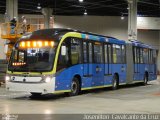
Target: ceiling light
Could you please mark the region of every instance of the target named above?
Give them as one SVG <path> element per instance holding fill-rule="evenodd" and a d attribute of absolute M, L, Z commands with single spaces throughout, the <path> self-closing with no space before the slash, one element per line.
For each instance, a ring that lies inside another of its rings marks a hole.
<path fill-rule="evenodd" d="M 125 20 L 123 19 L 125 18 L 122 13 L 121 18 L 121 20 Z"/>
<path fill-rule="evenodd" d="M 85 9 L 84 15 L 87 15 L 87 11 Z"/>
<path fill-rule="evenodd" d="M 38 3 L 37 9 L 41 9 L 40 3 Z"/>
<path fill-rule="evenodd" d="M 83 2 L 85 0 L 79 0 L 79 2 Z"/>

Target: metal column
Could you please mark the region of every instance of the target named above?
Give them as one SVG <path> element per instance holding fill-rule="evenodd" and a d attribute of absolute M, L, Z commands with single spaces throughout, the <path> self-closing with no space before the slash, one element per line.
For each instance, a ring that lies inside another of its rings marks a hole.
<path fill-rule="evenodd" d="M 6 0 L 6 15 L 7 17 L 5 19 L 6 22 L 11 21 L 9 20 L 13 19 L 15 16 L 17 21 L 18 19 L 18 0 Z"/>
<path fill-rule="evenodd" d="M 128 40 L 137 40 L 137 1 L 139 0 L 128 0 L 128 5 L 129 9 L 128 16 Z"/>
<path fill-rule="evenodd" d="M 50 28 L 50 18 L 52 15 L 53 9 L 51 8 L 44 8 L 42 9 L 42 13 L 44 16 L 44 27 L 47 28 L 45 29 Z"/>

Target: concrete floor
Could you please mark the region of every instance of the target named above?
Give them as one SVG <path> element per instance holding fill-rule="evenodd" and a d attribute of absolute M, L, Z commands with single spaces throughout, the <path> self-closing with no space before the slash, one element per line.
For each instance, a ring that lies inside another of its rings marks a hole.
<path fill-rule="evenodd" d="M 138 85 L 126 86 L 122 86 L 119 90 L 113 91 L 110 88 L 104 89 L 95 90 L 83 92 L 81 95 L 73 97 L 68 97 L 64 95 L 51 95 L 43 96 L 39 98 L 29 98 L 30 94 L 26 93 L 18 92 L 6 92 L 4 87 L 0 87 L 0 114 L 52 114 L 50 113 L 57 114 L 77 114 L 86 113 L 84 114 L 91 113 L 150 113 L 148 114 L 156 113 L 160 114 L 160 77 L 159 79 L 155 81 L 149 82 L 149 85 L 145 86 Z"/>

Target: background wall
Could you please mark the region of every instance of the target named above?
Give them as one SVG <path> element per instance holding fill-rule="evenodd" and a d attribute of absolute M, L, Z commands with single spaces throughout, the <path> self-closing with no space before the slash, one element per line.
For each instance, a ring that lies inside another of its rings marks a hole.
<path fill-rule="evenodd" d="M 55 19 L 55 23 L 54 27 L 68 28 L 79 29 L 77 30 L 87 31 L 104 35 L 108 36 L 112 36 L 118 38 L 118 39 L 127 40 L 128 36 L 128 21 L 126 17 L 123 21 L 120 17 L 101 16 L 76 16 L 72 17 L 64 16 L 56 16 Z M 153 45 L 157 47 L 158 47 L 159 41 L 159 31 L 157 30 L 151 31 L 153 30 L 138 30 L 138 40 L 148 44 Z"/>
<path fill-rule="evenodd" d="M 101 16 L 99 17 L 93 16 L 87 17 L 89 16 L 76 16 L 72 17 L 64 16 L 56 16 L 55 19 L 55 26 L 53 27 L 58 27 L 71 28 L 80 30 L 85 31 L 92 32 L 109 36 L 113 36 L 120 39 L 127 39 L 127 30 L 128 26 L 127 19 L 121 20 L 120 17 L 105 17 Z"/>
<path fill-rule="evenodd" d="M 108 36 L 112 36 L 118 38 L 118 39 L 127 40 L 128 36 L 127 37 L 128 29 L 128 21 L 126 17 L 123 21 L 120 17 L 100 16 L 55 16 L 54 19 L 54 27 L 66 28 L 70 28 L 84 31 L 96 33 Z M 138 30 L 138 40 L 142 41 L 143 42 L 154 46 L 158 48 L 160 48 L 160 31 L 156 30 Z M 29 24 L 40 24 L 44 23 L 42 15 L 25 15 Z M 0 59 L 4 59 L 5 57 L 3 50 L 4 52 L 4 40 L 0 40 Z M 139 29 L 143 22 L 142 19 L 137 19 L 141 21 L 138 22 Z M 0 15 L 0 21 L 1 23 L 4 22 L 3 17 L 4 19 L 3 15 Z M 143 19 L 146 21 L 147 17 Z M 159 71 L 160 69 L 160 63 L 159 66 Z M 160 59 L 160 54 L 159 56 L 159 61 Z M 18 17 L 21 18 L 21 15 Z M 155 20 L 150 19 L 153 21 Z M 157 22 L 154 23 L 157 24 Z M 149 22 L 145 22 L 148 23 L 149 23 Z M 151 23 L 152 25 L 152 22 L 150 22 Z M 146 25 L 148 25 L 147 23 Z"/>

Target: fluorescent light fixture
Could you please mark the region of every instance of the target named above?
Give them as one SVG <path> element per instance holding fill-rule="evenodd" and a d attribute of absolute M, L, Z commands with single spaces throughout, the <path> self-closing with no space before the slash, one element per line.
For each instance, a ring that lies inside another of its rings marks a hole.
<path fill-rule="evenodd" d="M 84 15 L 87 15 L 87 11 L 85 9 Z"/>
<path fill-rule="evenodd" d="M 37 8 L 37 9 L 41 9 L 41 6 L 39 2 Z"/>
<path fill-rule="evenodd" d="M 85 0 L 79 0 L 79 2 L 83 2 Z"/>

